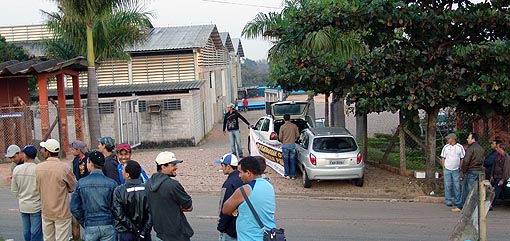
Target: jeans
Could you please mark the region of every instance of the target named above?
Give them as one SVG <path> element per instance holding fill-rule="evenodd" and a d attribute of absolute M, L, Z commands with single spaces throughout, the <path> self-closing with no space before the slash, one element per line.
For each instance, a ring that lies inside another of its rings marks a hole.
<path fill-rule="evenodd" d="M 232 130 L 227 132 L 229 132 L 229 138 L 231 146 L 232 154 L 238 154 L 238 157 L 242 157 L 243 155 L 240 132 L 239 130 Z M 236 153 L 236 146 L 238 151 Z"/>
<path fill-rule="evenodd" d="M 460 181 L 460 171 L 459 169 L 455 170 L 449 170 L 445 168 L 443 171 L 444 181 L 444 191 L 445 201 L 446 205 L 452 205 L 452 199 L 451 190 L 453 184 L 454 198 L 454 205 L 458 207 L 461 203 Z"/>
<path fill-rule="evenodd" d="M 117 240 L 116 235 L 117 237 L 116 231 L 113 225 L 104 225 L 102 226 L 91 226 L 85 227 L 85 241 L 99 241 L 97 240 L 104 241 L 115 241 Z"/>
<path fill-rule="evenodd" d="M 229 235 L 226 233 L 220 233 L 219 237 L 219 241 L 237 241 L 237 238 L 234 238 Z"/>
<path fill-rule="evenodd" d="M 496 199 L 500 198 L 502 191 L 506 188 L 506 184 L 507 184 L 506 180 L 503 180 L 503 185 L 499 186 L 498 187 L 498 182 L 503 179 L 501 178 L 494 178 L 493 182 L 491 183 L 495 190 L 495 195 L 492 201 L 491 205 L 494 206 L 496 203 Z"/>
<path fill-rule="evenodd" d="M 21 213 L 21 217 L 23 226 L 23 234 L 25 241 L 42 241 L 43 239 L 42 226 L 41 211 L 34 213 Z"/>
<path fill-rule="evenodd" d="M 282 145 L 282 150 L 284 165 L 284 176 L 290 176 L 291 178 L 295 178 L 296 176 L 296 155 L 295 144 L 291 144 L 289 145 Z"/>
<path fill-rule="evenodd" d="M 478 175 L 482 171 L 468 171 L 464 176 L 464 177 L 462 185 L 462 197 L 461 202 L 459 208 L 462 208 L 466 202 L 467 199 L 470 191 L 472 190 L 473 186 L 477 185 Z"/>

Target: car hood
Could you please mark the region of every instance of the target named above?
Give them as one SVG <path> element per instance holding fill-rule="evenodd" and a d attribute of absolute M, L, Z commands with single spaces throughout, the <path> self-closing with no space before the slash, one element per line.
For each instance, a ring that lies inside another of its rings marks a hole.
<path fill-rule="evenodd" d="M 291 119 L 295 119 L 299 118 L 304 119 L 307 114 L 309 106 L 309 103 L 306 101 L 280 101 L 282 102 L 277 102 L 272 104 L 271 107 L 271 113 L 274 117 L 276 119 L 283 119 L 284 114 L 289 114 L 291 118 Z"/>

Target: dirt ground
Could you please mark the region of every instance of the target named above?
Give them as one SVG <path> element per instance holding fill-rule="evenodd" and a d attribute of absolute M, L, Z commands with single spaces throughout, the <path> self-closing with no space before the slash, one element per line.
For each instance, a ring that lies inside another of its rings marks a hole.
<path fill-rule="evenodd" d="M 348 181 L 328 181 L 314 182 L 311 189 L 303 189 L 301 176 L 294 180 L 287 180 L 268 167 L 266 171 L 274 186 L 277 196 L 292 198 L 336 198 L 383 199 L 390 199 L 411 200 L 425 195 L 416 179 L 402 176 L 372 166 L 367 164 L 365 176 L 365 183 L 363 187 L 357 187 Z M 150 175 L 156 171 L 155 158 L 160 151 L 173 151 L 178 158 L 185 161 L 177 167 L 177 178 L 189 193 L 197 195 L 219 195 L 220 187 L 225 178 L 221 171 L 221 167 L 213 162 L 231 149 L 227 138 L 221 131 L 222 125 L 218 122 L 201 146 L 193 147 L 150 150 L 133 150 L 132 159 L 138 161 L 146 171 Z M 9 163 L 2 163 L 0 167 L 0 186 L 8 186 L 7 177 L 9 173 Z M 241 113 L 253 124 L 265 113 L 262 109 Z M 241 125 L 242 143 L 246 150 L 248 127 L 243 123 Z M 291 96 L 290 100 L 306 100 L 306 95 Z M 316 105 L 324 104 L 324 97 L 319 95 L 316 99 Z M 263 101 L 263 98 L 256 98 L 249 101 Z M 69 153 L 66 161 L 70 163 L 72 159 Z"/>

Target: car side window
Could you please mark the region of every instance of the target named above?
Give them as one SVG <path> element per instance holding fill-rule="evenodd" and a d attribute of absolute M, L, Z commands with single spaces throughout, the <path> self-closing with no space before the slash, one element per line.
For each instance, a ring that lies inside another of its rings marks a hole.
<path fill-rule="evenodd" d="M 309 136 L 305 133 L 307 132 L 303 132 L 300 137 L 299 140 L 300 145 L 305 149 L 308 149 L 309 140 Z"/>
<path fill-rule="evenodd" d="M 269 119 L 265 119 L 262 125 L 261 131 L 269 131 L 270 120 Z"/>
<path fill-rule="evenodd" d="M 264 121 L 264 118 L 260 118 L 257 122 L 254 128 L 254 129 L 259 130 L 260 130 L 262 125 Z"/>

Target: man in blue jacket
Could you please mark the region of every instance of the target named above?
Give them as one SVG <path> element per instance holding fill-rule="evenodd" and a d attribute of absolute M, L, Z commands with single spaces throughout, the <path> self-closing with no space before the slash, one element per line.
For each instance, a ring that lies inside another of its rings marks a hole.
<path fill-rule="evenodd" d="M 72 214 L 78 221 L 85 230 L 85 240 L 90 241 L 94 241 L 98 240 L 105 241 L 116 241 L 116 232 L 114 226 L 113 203 L 113 194 L 114 190 L 118 185 L 114 180 L 105 176 L 102 170 L 105 163 L 104 155 L 101 152 L 95 151 L 89 154 L 87 163 L 87 167 L 90 171 L 89 175 L 79 180 L 72 195 L 70 205 Z"/>
<path fill-rule="evenodd" d="M 220 198 L 219 215 L 219 219 L 217 229 L 220 233 L 219 241 L 233 241 L 237 240 L 236 223 L 236 216 L 226 215 L 221 212 L 224 203 L 234 192 L 238 188 L 243 185 L 243 183 L 239 176 L 239 172 L 237 169 L 238 164 L 238 160 L 236 156 L 230 153 L 226 153 L 221 159 L 216 161 L 217 164 L 221 164 L 222 169 L 224 175 L 228 175 L 226 180 L 222 186 Z"/>

